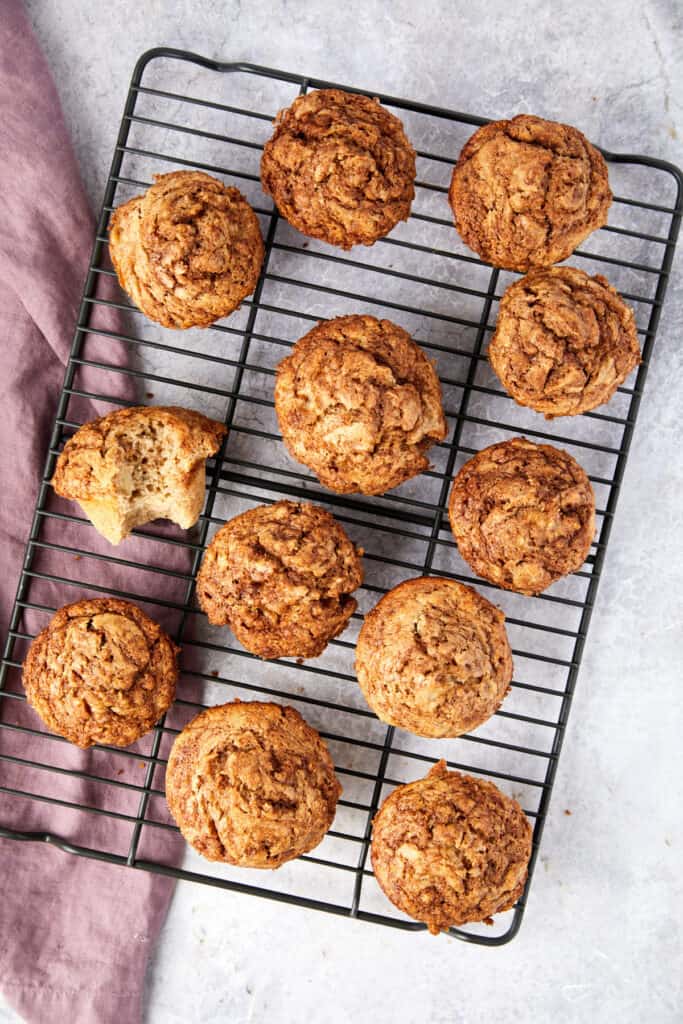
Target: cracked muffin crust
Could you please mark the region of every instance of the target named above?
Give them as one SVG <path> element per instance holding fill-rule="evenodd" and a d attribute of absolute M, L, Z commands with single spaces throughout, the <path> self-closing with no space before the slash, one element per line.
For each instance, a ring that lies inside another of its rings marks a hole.
<path fill-rule="evenodd" d="M 523 892 L 531 853 L 532 829 L 518 802 L 507 797 L 491 782 L 447 770 L 446 763 L 442 761 L 435 765 L 425 778 L 396 788 L 385 801 L 373 822 L 371 854 L 375 877 L 388 899 L 401 910 L 427 926 L 432 935 L 471 922 L 491 923 L 492 915 L 512 908 Z"/>
<path fill-rule="evenodd" d="M 228 625 L 245 648 L 263 658 L 293 657 L 310 658 L 320 656 L 329 641 L 343 631 L 358 604 L 351 594 L 362 584 L 361 550 L 356 548 L 333 516 L 318 505 L 282 500 L 270 506 L 260 506 L 234 517 L 218 531 L 207 548 L 197 580 L 197 595 L 200 606 L 213 625 Z"/>
<path fill-rule="evenodd" d="M 505 629 L 503 613 L 470 587 L 449 579 L 424 577 L 406 581 L 389 591 L 366 617 L 359 635 L 356 651 L 356 671 L 359 684 L 369 705 L 382 721 L 424 737 L 456 737 L 481 725 L 497 710 L 509 688 L 512 675 L 512 656 Z"/>
<path fill-rule="evenodd" d="M 566 452 L 549 445 L 534 443 L 523 438 L 515 438 L 488 447 L 466 462 L 454 479 L 449 504 L 450 524 L 461 555 L 479 576 L 503 588 L 530 595 L 539 593 L 563 576 L 581 568 L 588 554 L 595 530 L 595 501 L 590 481 L 581 466 Z"/>
<path fill-rule="evenodd" d="M 383 494 L 429 467 L 425 452 L 446 436 L 446 423 L 442 407 L 440 383 L 432 363 L 406 331 L 391 322 L 366 315 L 350 315 L 322 322 L 297 342 L 289 356 L 278 365 L 275 392 L 275 408 L 285 444 L 293 457 L 313 470 L 322 484 L 338 493 Z"/>
<path fill-rule="evenodd" d="M 370 245 L 386 234 L 400 221 L 408 218 L 414 194 L 415 153 L 404 132 L 402 122 L 374 99 L 333 89 L 323 89 L 299 97 L 276 117 L 274 134 L 265 146 L 261 164 L 261 178 L 264 191 L 271 195 L 280 213 L 302 233 L 347 249 L 359 243 Z"/>
<path fill-rule="evenodd" d="M 110 598 L 80 601 L 60 608 L 48 625 L 34 640 L 25 659 L 22 678 L 28 701 L 49 729 L 82 748 L 98 743 L 126 747 L 150 731 L 174 700 L 177 677 L 177 657 L 179 650 L 157 623 L 136 606 L 126 601 Z"/>
<path fill-rule="evenodd" d="M 341 790 L 328 749 L 316 731 L 293 708 L 268 703 L 236 701 L 204 711 L 182 730 L 173 744 L 166 772 L 166 792 L 169 808 L 186 841 L 208 860 L 255 868 L 274 868 L 313 849 L 321 842 L 332 823 Z"/>
<path fill-rule="evenodd" d="M 200 171 L 178 171 L 155 176 L 155 183 L 143 195 L 135 197 L 116 209 L 112 215 L 109 236 L 110 255 L 121 286 L 145 315 L 167 328 L 182 329 L 210 324 L 234 311 L 255 288 L 263 262 L 264 248 L 257 217 L 237 188 L 225 186 L 218 180 Z"/>
<path fill-rule="evenodd" d="M 501 300 L 496 329 L 489 348 L 489 360 L 506 391 L 521 405 L 530 407 L 550 418 L 586 412 L 606 403 L 641 360 L 634 312 L 601 274 L 592 277 L 577 268 L 561 267 L 533 271 L 507 288 Z"/>
<path fill-rule="evenodd" d="M 51 484 L 59 496 L 76 501 L 101 535 L 115 545 L 127 537 L 134 528 L 158 518 L 168 518 L 185 530 L 195 524 L 203 507 L 205 490 L 205 460 L 218 451 L 226 430 L 223 424 L 190 410 L 177 407 L 145 406 L 120 409 L 80 427 L 68 441 L 58 459 Z"/>
<path fill-rule="evenodd" d="M 464 146 L 453 172 L 449 195 L 457 229 L 465 243 L 484 260 L 498 267 L 523 272 L 535 266 L 548 266 L 566 259 L 589 234 L 606 223 L 612 197 L 605 160 L 580 131 L 570 126 L 528 115 L 518 115 L 512 119 L 493 122 L 478 129 Z"/>

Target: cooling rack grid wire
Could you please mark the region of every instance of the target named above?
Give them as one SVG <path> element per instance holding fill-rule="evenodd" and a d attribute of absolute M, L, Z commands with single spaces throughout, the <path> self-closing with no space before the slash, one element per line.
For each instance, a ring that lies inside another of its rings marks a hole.
<path fill-rule="evenodd" d="M 498 916 L 494 925 L 451 929 L 458 938 L 488 945 L 503 944 L 515 935 L 522 920 L 619 491 L 661 311 L 681 217 L 681 173 L 659 160 L 606 153 L 615 198 L 608 226 L 593 234 L 568 262 L 605 275 L 634 305 L 644 357 L 638 372 L 600 411 L 551 423 L 516 405 L 501 390 L 485 359 L 501 293 L 514 276 L 482 264 L 462 245 L 452 225 L 446 194 L 453 162 L 466 138 L 484 119 L 380 95 L 380 100 L 401 117 L 418 153 L 418 184 L 411 219 L 373 246 L 344 253 L 298 234 L 278 216 L 260 188 L 257 165 L 275 113 L 299 93 L 331 84 L 246 64 L 221 64 L 184 52 L 159 48 L 140 57 L 127 97 L 9 630 L 0 679 L 0 792 L 13 796 L 14 820 L 0 823 L 0 835 L 15 840 L 51 842 L 63 851 L 406 929 L 422 928 L 395 910 L 378 890 L 368 856 L 372 816 L 394 785 L 420 777 L 441 756 L 453 767 L 482 775 L 519 799 L 534 825 L 534 850 L 528 886 L 514 910 Z M 380 498 L 333 495 L 286 455 L 279 436 L 272 400 L 275 367 L 296 339 L 321 318 L 356 312 L 385 316 L 404 326 L 437 362 L 450 429 L 446 441 L 433 450 L 431 471 Z M 173 737 L 202 708 L 238 696 L 292 703 L 325 736 L 345 791 L 332 830 L 316 851 L 272 873 L 243 871 L 203 861 L 184 845 L 165 808 L 163 771 Z M 194 579 L 205 545 L 218 527 L 241 510 L 285 496 L 317 501 L 332 511 L 365 552 L 366 579 L 351 627 L 316 661 L 263 663 L 240 648 L 228 631 L 210 627 L 194 601 Z M 516 665 L 512 689 L 501 710 L 473 735 L 445 741 L 422 740 L 380 724 L 361 699 L 353 671 L 353 649 L 362 616 L 391 585 L 419 574 L 438 574 L 471 583 L 505 610 Z M 168 332 L 146 320 L 117 288 L 107 253 L 107 227 L 112 208 L 149 186 L 153 175 L 184 167 L 204 169 L 239 187 L 258 212 L 266 245 L 264 269 L 254 295 L 233 316 L 203 331 Z M 134 600 L 167 625 L 184 649 L 177 702 L 155 731 L 131 749 L 93 748 L 84 769 L 63 739 L 46 733 L 24 702 L 19 670 L 30 640 L 61 603 L 107 592 Z M 475 578 L 456 552 L 445 509 L 451 477 L 467 458 L 486 445 L 522 433 L 569 450 L 587 470 L 596 492 L 599 530 L 584 568 L 534 599 L 503 592 Z M 75 506 L 58 500 L 48 485 L 61 446 L 94 407 L 98 414 L 135 401 L 191 406 L 226 422 L 230 435 L 207 471 L 207 503 L 195 532 L 151 524 L 120 548 L 105 547 Z M 40 825 L 37 807 L 60 812 L 59 835 Z M 21 756 L 28 740 L 41 757 Z M 115 309 L 124 327 L 103 318 Z"/>

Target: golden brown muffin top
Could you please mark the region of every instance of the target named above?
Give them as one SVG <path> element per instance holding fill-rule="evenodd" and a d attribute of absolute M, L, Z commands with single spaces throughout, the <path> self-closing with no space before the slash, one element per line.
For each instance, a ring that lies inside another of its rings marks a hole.
<path fill-rule="evenodd" d="M 150 730 L 173 702 L 177 677 L 177 648 L 157 623 L 130 602 L 110 598 L 80 601 L 60 608 L 45 629 L 34 639 L 23 666 L 23 682 L 29 702 L 49 729 L 82 748 L 98 743 L 124 747 L 131 744 Z"/>
<path fill-rule="evenodd" d="M 405 581 L 387 593 L 365 619 L 357 642 L 356 669 L 359 683 L 370 706 L 383 721 L 425 737 L 454 737 L 478 727 L 498 709 L 509 687 L 512 676 L 512 657 L 504 625 L 504 614 L 470 587 L 449 579 L 424 577 Z"/>
<path fill-rule="evenodd" d="M 458 231 L 467 245 L 486 261 L 502 268 L 524 272 L 535 266 L 548 266 L 566 259 L 589 234 L 606 223 L 612 197 L 605 160 L 580 131 L 570 126 L 528 115 L 518 115 L 512 119 L 493 122 L 478 129 L 464 146 L 453 172 L 449 195 Z"/>
<path fill-rule="evenodd" d="M 176 171 L 155 177 L 155 183 L 143 195 L 135 197 L 115 210 L 111 219 L 109 239 L 110 254 L 121 285 L 146 316 L 168 328 L 183 329 L 195 326 L 206 326 L 234 311 L 255 288 L 263 261 L 264 249 L 257 217 L 237 188 L 224 186 L 218 179 L 200 171 Z"/>
<path fill-rule="evenodd" d="M 276 117 L 274 134 L 265 146 L 261 164 L 261 179 L 264 190 L 272 196 L 281 214 L 301 232 L 347 249 L 358 243 L 369 245 L 387 233 L 400 221 L 408 218 L 414 194 L 415 153 L 404 132 L 402 122 L 374 99 L 334 89 L 323 89 L 299 97 Z"/>
<path fill-rule="evenodd" d="M 329 641 L 344 630 L 358 603 L 349 595 L 362 584 L 363 576 L 360 554 L 333 516 L 320 506 L 283 500 L 272 505 L 256 507 L 232 519 L 216 533 L 208 547 L 197 580 L 197 594 L 200 606 L 213 624 L 228 625 L 247 649 L 263 658 L 292 657 L 310 658 L 320 655 Z"/>
<path fill-rule="evenodd" d="M 506 390 L 520 405 L 528 406 L 548 417 L 574 415 L 591 410 L 608 401 L 641 359 L 634 313 L 602 275 L 592 277 L 577 268 L 559 267 L 533 271 L 507 288 L 502 298 L 495 331 L 489 349 L 489 361 Z"/>
<path fill-rule="evenodd" d="M 477 574 L 501 587 L 525 594 L 537 594 L 561 577 L 581 568 L 588 554 L 595 530 L 595 502 L 591 485 L 583 469 L 567 452 L 546 444 L 538 445 L 521 437 L 489 446 L 469 460 L 455 477 L 449 503 L 450 524 L 461 554 Z"/>
<path fill-rule="evenodd" d="M 374 820 L 371 853 L 375 877 L 389 900 L 408 915 L 426 924 L 432 934 L 471 922 L 491 922 L 492 915 L 512 908 L 523 892 L 531 850 L 532 830 L 519 804 L 506 796 L 491 782 L 447 770 L 445 761 L 435 765 L 425 778 L 396 788 L 385 801 Z"/>
<path fill-rule="evenodd" d="M 166 791 L 169 807 L 185 839 L 205 858 L 246 867 L 274 868 L 318 846 L 331 825 L 341 791 L 328 749 L 316 731 L 292 708 L 270 703 L 236 701 L 204 711 L 182 730 L 173 744 L 166 772 Z"/>
<path fill-rule="evenodd" d="M 275 408 L 285 443 L 293 457 L 311 468 L 325 486 L 339 493 L 381 494 L 428 468 L 426 449 L 446 436 L 446 423 L 442 408 L 440 383 L 432 363 L 406 331 L 389 321 L 365 315 L 353 315 L 322 322 L 297 342 L 291 353 L 278 367 L 275 394 Z"/>
<path fill-rule="evenodd" d="M 171 491 L 185 487 L 198 464 L 217 451 L 226 432 L 225 425 L 196 412 L 178 407 L 142 406 L 119 409 L 83 425 L 66 443 L 58 459 L 52 485 L 61 497 L 78 500 L 91 500 L 144 488 Z"/>

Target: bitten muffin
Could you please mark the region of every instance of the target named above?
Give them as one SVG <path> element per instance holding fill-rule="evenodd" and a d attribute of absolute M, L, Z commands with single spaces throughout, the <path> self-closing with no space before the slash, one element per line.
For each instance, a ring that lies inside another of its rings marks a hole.
<path fill-rule="evenodd" d="M 320 323 L 297 342 L 289 356 L 278 366 L 275 393 L 275 408 L 285 443 L 292 456 L 313 470 L 322 484 L 339 493 L 382 494 L 428 468 L 427 449 L 447 435 L 439 381 L 432 363 L 406 331 L 391 322 L 366 315 L 350 315 Z"/>
<path fill-rule="evenodd" d="M 116 546 L 135 528 L 157 518 L 167 518 L 186 530 L 195 524 L 203 506 L 205 490 L 205 459 L 216 453 L 226 432 L 224 425 L 193 411 L 175 407 L 150 406 L 120 409 L 82 426 L 67 442 L 58 459 L 52 485 L 59 496 L 76 501 L 101 535 Z"/>
<path fill-rule="evenodd" d="M 548 266 L 566 259 L 589 234 L 606 223 L 612 198 L 605 159 L 576 128 L 530 115 L 519 115 L 510 120 L 497 121 L 479 128 L 464 146 L 453 172 L 449 195 L 457 229 L 466 244 L 484 260 L 498 267 L 523 272 L 538 266 Z"/>
<path fill-rule="evenodd" d="M 263 261 L 264 249 L 257 216 L 236 187 L 227 187 L 210 175 L 197 171 L 178 171 L 155 176 L 155 183 L 143 195 L 135 197 L 116 209 L 112 215 L 109 236 L 110 255 L 121 286 L 145 315 L 167 328 L 180 329 L 207 325 L 232 313 L 255 288 Z"/>
<path fill-rule="evenodd" d="M 400 221 L 408 218 L 414 194 L 415 152 L 405 135 L 401 121 L 373 99 L 333 89 L 323 89 L 299 97 L 276 117 L 274 134 L 265 146 L 261 164 L 261 180 L 265 192 L 271 195 L 280 213 L 302 233 L 347 249 L 359 243 L 370 245 L 386 234 Z"/>
<path fill-rule="evenodd" d="M 488 447 L 469 460 L 455 477 L 449 503 L 450 524 L 461 555 L 478 575 L 503 588 L 530 595 L 539 593 L 563 576 L 581 568 L 588 554 L 595 530 L 595 503 L 592 488 L 584 469 L 566 452 L 549 445 L 534 443 L 523 438 L 515 438 Z"/>
<path fill-rule="evenodd" d="M 97 743 L 126 747 L 150 731 L 174 700 L 177 677 L 177 657 L 179 650 L 156 622 L 130 602 L 110 598 L 80 601 L 60 608 L 45 629 L 34 639 L 23 665 L 23 683 L 28 701 L 48 728 L 84 749 Z"/>
<path fill-rule="evenodd" d="M 506 391 L 520 404 L 545 414 L 546 418 L 580 414 L 606 403 L 641 360 L 634 312 L 601 274 L 592 277 L 577 268 L 561 267 L 533 271 L 507 288 L 501 300 L 496 329 L 489 348 L 489 360 Z"/>
<path fill-rule="evenodd" d="M 492 915 L 511 909 L 522 894 L 526 881 L 531 850 L 532 830 L 519 804 L 506 796 L 491 782 L 447 770 L 445 761 L 435 765 L 425 778 L 396 788 L 385 801 L 373 822 L 371 854 L 375 877 L 388 899 L 401 910 L 427 926 L 433 935 L 452 927 L 474 922 L 492 923 Z"/>
<path fill-rule="evenodd" d="M 328 749 L 316 731 L 292 708 L 270 703 L 236 701 L 204 711 L 182 730 L 173 744 L 166 772 L 166 792 L 169 808 L 185 839 L 205 858 L 244 867 L 274 868 L 313 849 L 321 842 L 332 823 L 341 790 Z"/>
<path fill-rule="evenodd" d="M 310 658 L 320 655 L 329 641 L 344 630 L 357 605 L 351 594 L 361 585 L 363 578 L 360 554 L 335 518 L 320 506 L 284 500 L 271 505 L 253 508 L 229 521 L 214 536 L 206 551 L 197 580 L 197 595 L 200 606 L 214 625 L 229 625 L 244 647 L 263 658 L 293 657 Z"/>
<path fill-rule="evenodd" d="M 470 731 L 483 723 L 497 710 L 509 688 L 512 675 L 512 656 L 504 625 L 504 614 L 470 587 L 449 579 L 424 577 L 405 581 L 387 593 L 365 619 L 358 639 L 356 651 L 356 672 L 360 686 L 369 705 L 381 720 L 424 737 L 454 737 Z"/>

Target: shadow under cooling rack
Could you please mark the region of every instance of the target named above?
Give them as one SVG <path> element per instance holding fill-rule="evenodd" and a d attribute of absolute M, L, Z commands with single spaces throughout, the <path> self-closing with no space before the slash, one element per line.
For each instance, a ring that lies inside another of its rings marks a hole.
<path fill-rule="evenodd" d="M 418 180 L 411 218 L 373 246 L 344 253 L 302 236 L 281 220 L 260 188 L 258 160 L 275 114 L 300 92 L 332 84 L 246 64 L 222 64 L 184 52 L 161 49 L 144 54 L 136 66 L 121 123 L 5 649 L 1 687 L 2 836 L 19 841 L 45 841 L 71 853 L 405 929 L 422 929 L 387 903 L 373 877 L 369 855 L 371 818 L 393 786 L 420 777 L 442 756 L 454 767 L 492 779 L 520 801 L 534 826 L 534 850 L 527 889 L 514 910 L 498 917 L 494 925 L 451 929 L 461 939 L 495 946 L 515 935 L 524 911 L 618 495 L 663 303 L 681 216 L 681 172 L 660 160 L 606 153 L 615 198 L 608 225 L 591 236 L 570 262 L 608 277 L 634 306 L 644 357 L 638 371 L 599 412 L 549 423 L 507 398 L 488 366 L 486 351 L 501 294 L 514 276 L 485 265 L 463 246 L 453 228 L 446 197 L 453 162 L 471 131 L 486 120 L 379 94 L 380 101 L 398 112 L 418 153 Z M 437 363 L 449 425 L 447 440 L 433 450 L 431 470 L 379 499 L 333 495 L 286 455 L 277 427 L 272 400 L 274 369 L 297 338 L 322 318 L 360 311 L 393 318 L 410 332 Z M 203 861 L 183 843 L 164 803 L 164 769 L 173 737 L 200 709 L 236 697 L 272 697 L 295 705 L 328 742 L 344 791 L 332 830 L 316 851 L 272 873 L 249 872 Z M 330 509 L 365 551 L 366 578 L 350 628 L 313 662 L 261 662 L 242 649 L 227 631 L 210 627 L 194 602 L 194 578 L 204 549 L 217 527 L 240 511 L 284 496 L 315 500 Z M 504 609 L 514 654 L 515 678 L 503 708 L 473 735 L 430 742 L 384 726 L 367 709 L 355 680 L 352 655 L 360 621 L 382 593 L 402 580 L 419 574 L 435 574 L 470 582 Z M 239 186 L 259 215 L 267 252 L 255 295 L 227 320 L 202 331 L 171 332 L 147 321 L 118 288 L 106 253 L 107 228 L 111 209 L 149 185 L 154 175 L 180 167 L 201 168 Z M 30 640 L 59 605 L 98 593 L 134 599 L 165 625 L 184 649 L 178 699 L 163 721 L 132 749 L 96 747 L 85 754 L 44 730 L 24 699 L 19 670 Z M 446 507 L 451 476 L 469 456 L 492 442 L 520 434 L 560 444 L 577 458 L 591 477 L 598 504 L 598 533 L 584 568 L 534 599 L 503 592 L 476 578 L 460 558 L 448 528 Z M 47 484 L 64 441 L 87 418 L 132 402 L 188 405 L 226 422 L 230 432 L 222 449 L 208 465 L 206 505 L 197 528 L 189 533 L 154 523 L 115 550 L 105 545 L 73 505 L 58 500 Z"/>

